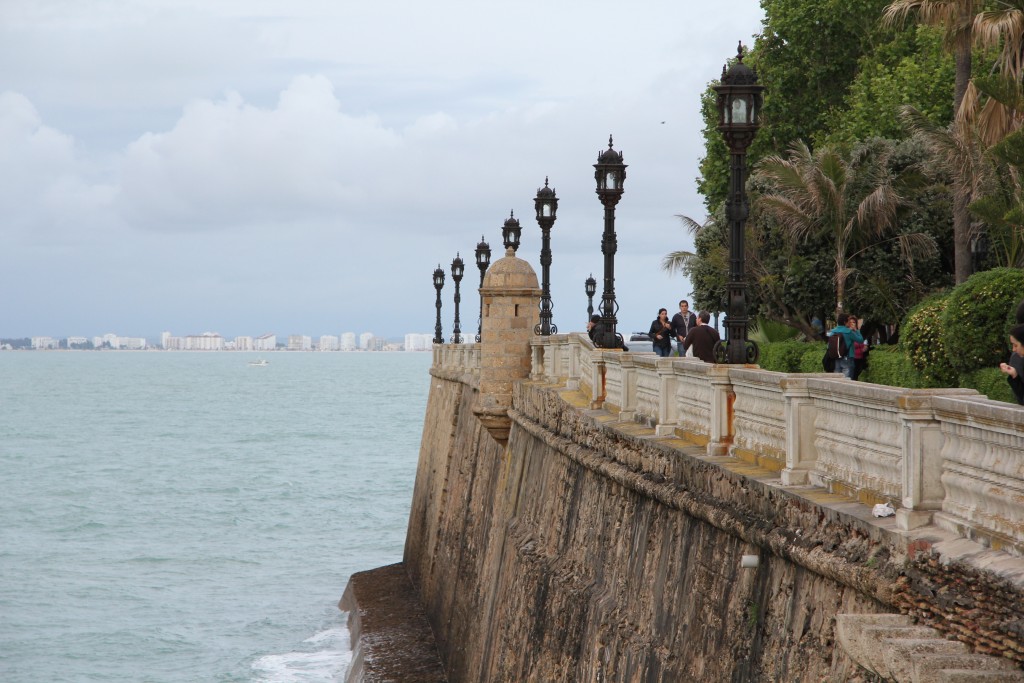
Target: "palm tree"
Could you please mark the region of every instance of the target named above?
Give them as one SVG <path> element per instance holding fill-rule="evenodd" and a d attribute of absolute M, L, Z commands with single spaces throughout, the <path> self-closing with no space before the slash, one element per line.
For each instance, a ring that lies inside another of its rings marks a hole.
<path fill-rule="evenodd" d="M 968 92 L 972 69 L 972 48 L 977 7 L 980 3 L 973 0 L 895 0 L 883 11 L 883 21 L 889 25 L 899 25 L 915 14 L 920 23 L 944 28 L 946 47 L 954 54 L 955 68 L 955 79 L 953 99 L 955 119 L 959 117 L 964 99 Z M 963 197 L 954 192 L 953 212 L 954 272 L 956 284 L 964 282 L 971 274 L 969 197 Z"/>
<path fill-rule="evenodd" d="M 710 217 L 702 224 L 685 215 L 676 215 L 694 239 L 695 252 L 680 250 L 670 252 L 662 258 L 661 268 L 669 274 L 681 273 L 689 279 L 694 289 L 694 307 L 700 310 L 707 310 L 717 316 L 719 312 L 725 310 L 727 297 L 728 247 L 722 227 L 715 217 Z"/>
<path fill-rule="evenodd" d="M 935 240 L 923 232 L 885 237 L 895 225 L 898 208 L 905 202 L 895 188 L 896 179 L 888 169 L 893 146 L 885 141 L 878 140 L 856 146 L 847 159 L 836 149 L 825 146 L 813 152 L 804 142 L 798 141 L 791 146 L 788 157 L 769 156 L 757 165 L 754 178 L 765 183 L 766 189 L 755 200 L 760 210 L 777 221 L 781 229 L 796 241 L 825 236 L 831 244 L 834 258 L 837 313 L 843 312 L 847 279 L 855 272 L 849 263 L 863 251 L 882 242 L 893 242 L 898 246 L 901 259 L 912 268 L 914 258 L 936 253 Z"/>

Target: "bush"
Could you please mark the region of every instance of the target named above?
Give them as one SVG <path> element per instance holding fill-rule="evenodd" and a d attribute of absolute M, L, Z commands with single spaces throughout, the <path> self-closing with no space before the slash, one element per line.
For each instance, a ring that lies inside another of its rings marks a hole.
<path fill-rule="evenodd" d="M 951 292 L 941 316 L 945 350 L 949 364 L 957 374 L 965 375 L 982 368 L 994 368 L 1008 356 L 1008 331 L 1013 323 L 1017 306 L 1024 291 L 1024 270 L 1012 268 L 998 268 L 977 273 Z"/>
<path fill-rule="evenodd" d="M 926 388 L 930 385 L 924 376 L 916 369 L 902 349 L 897 346 L 873 346 L 869 352 L 867 367 L 858 380 L 890 386 L 910 388 Z"/>
<path fill-rule="evenodd" d="M 900 349 L 925 382 L 925 386 L 936 387 L 946 387 L 955 386 L 957 374 L 951 366 L 944 342 L 949 335 L 944 332 L 959 333 L 965 326 L 966 321 L 962 319 L 950 329 L 943 324 L 943 318 L 949 299 L 948 292 L 931 296 L 913 308 L 907 315 L 901 327 Z"/>
<path fill-rule="evenodd" d="M 759 362 L 760 367 L 767 370 L 790 373 L 801 372 L 801 359 L 807 351 L 808 343 L 798 341 L 782 341 L 759 344 L 761 355 Z M 819 362 L 819 372 L 821 371 Z"/>
<path fill-rule="evenodd" d="M 795 371 L 803 373 L 821 373 L 825 372 L 822 361 L 826 348 L 826 342 L 804 342 L 804 350 L 801 356 L 799 365 Z"/>
<path fill-rule="evenodd" d="M 983 368 L 961 376 L 960 386 L 966 388 L 972 388 L 994 400 L 1017 403 L 1006 379 L 1006 375 L 997 368 Z"/>

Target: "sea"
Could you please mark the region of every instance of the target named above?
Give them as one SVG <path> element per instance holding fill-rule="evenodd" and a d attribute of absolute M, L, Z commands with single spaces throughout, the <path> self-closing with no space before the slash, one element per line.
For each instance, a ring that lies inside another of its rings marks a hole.
<path fill-rule="evenodd" d="M 429 384 L 430 353 L 303 353 L 28 351 L 0 352 L 0 680 L 5 683 L 190 682 L 315 683 L 343 681 L 351 658 L 346 616 L 336 607 L 351 573 L 401 561 Z M 269 362 L 262 367 L 248 365 L 260 356 Z"/>

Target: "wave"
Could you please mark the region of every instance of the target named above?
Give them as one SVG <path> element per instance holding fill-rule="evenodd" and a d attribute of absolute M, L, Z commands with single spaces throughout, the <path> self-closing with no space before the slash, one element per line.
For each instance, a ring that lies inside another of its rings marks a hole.
<path fill-rule="evenodd" d="M 252 683 L 334 683 L 343 677 L 351 661 L 352 656 L 347 628 L 337 627 L 316 634 L 303 642 L 317 649 L 267 655 L 259 658 L 251 665 L 255 677 Z"/>

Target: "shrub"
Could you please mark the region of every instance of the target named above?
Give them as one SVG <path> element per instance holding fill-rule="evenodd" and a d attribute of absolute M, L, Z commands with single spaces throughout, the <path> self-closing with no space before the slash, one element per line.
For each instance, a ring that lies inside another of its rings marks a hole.
<path fill-rule="evenodd" d="M 783 341 L 760 344 L 761 356 L 759 362 L 760 367 L 767 370 L 790 373 L 795 372 L 801 372 L 801 360 L 808 347 L 807 342 L 793 341 Z M 821 371 L 819 362 L 819 371 Z"/>
<path fill-rule="evenodd" d="M 972 388 L 994 400 L 1017 403 L 1006 379 L 1006 375 L 997 368 L 982 368 L 962 375 L 960 379 L 960 386 L 966 388 Z"/>
<path fill-rule="evenodd" d="M 796 370 L 797 372 L 808 373 L 821 373 L 825 372 L 822 365 L 822 361 L 826 348 L 826 342 L 804 342 L 805 347 L 800 359 L 799 365 Z"/>
<path fill-rule="evenodd" d="M 1013 322 L 1017 306 L 1024 291 L 1024 270 L 1012 268 L 998 268 L 975 274 L 951 292 L 941 317 L 945 349 L 950 367 L 961 376 L 982 368 L 995 367 L 1008 356 L 1007 333 Z"/>
<path fill-rule="evenodd" d="M 925 388 L 930 385 L 924 376 L 915 368 L 905 353 L 900 347 L 886 345 L 872 347 L 868 357 L 868 363 L 866 369 L 859 377 L 859 381 L 898 387 L 915 388 Z"/>
<path fill-rule="evenodd" d="M 931 296 L 914 307 L 907 315 L 901 327 L 901 335 L 900 348 L 911 364 L 923 378 L 925 386 L 938 387 L 946 387 L 955 386 L 956 374 L 949 362 L 944 342 L 948 335 L 944 334 L 943 314 L 947 307 L 950 294 L 944 293 Z M 952 332 L 959 332 L 965 327 L 965 321 L 961 320 L 954 327 Z"/>

